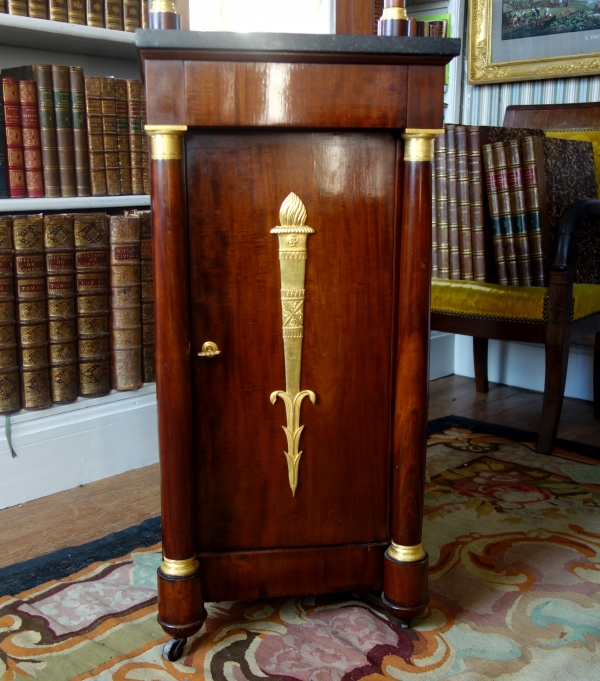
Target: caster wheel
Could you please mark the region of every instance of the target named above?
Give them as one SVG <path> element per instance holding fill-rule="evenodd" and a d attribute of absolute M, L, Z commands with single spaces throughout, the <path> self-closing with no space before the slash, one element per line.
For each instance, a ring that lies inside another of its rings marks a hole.
<path fill-rule="evenodd" d="M 173 638 L 164 645 L 162 654 L 163 658 L 169 661 L 174 662 L 180 659 L 187 641 L 187 639 L 183 638 Z"/>

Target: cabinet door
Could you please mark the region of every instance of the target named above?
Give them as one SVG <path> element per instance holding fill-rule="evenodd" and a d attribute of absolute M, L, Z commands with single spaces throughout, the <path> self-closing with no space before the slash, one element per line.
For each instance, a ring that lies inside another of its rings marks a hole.
<path fill-rule="evenodd" d="M 391 415 L 393 260 L 396 146 L 394 135 L 377 132 L 333 132 L 243 131 L 209 132 L 190 130 L 186 144 L 192 318 L 198 550 L 209 551 L 345 544 L 384 541 L 388 536 Z M 282 332 L 281 279 L 278 236 L 270 231 L 280 224 L 280 205 L 291 191 L 298 195 L 307 209 L 306 224 L 315 230 L 307 240 L 300 389 L 313 391 L 317 401 L 303 400 L 297 425 L 301 425 L 297 490 L 294 497 L 289 483 L 286 435 L 282 427 L 289 425 L 283 398 L 270 403 L 271 393 L 286 390 L 286 370 Z M 203 343 L 215 342 L 222 354 L 199 357 Z"/>

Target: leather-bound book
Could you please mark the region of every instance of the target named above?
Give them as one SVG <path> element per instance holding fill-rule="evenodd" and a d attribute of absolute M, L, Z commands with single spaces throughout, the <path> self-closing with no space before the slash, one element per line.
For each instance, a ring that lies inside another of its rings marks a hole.
<path fill-rule="evenodd" d="M 86 0 L 86 22 L 88 26 L 103 28 L 105 26 L 104 15 L 104 4 L 103 0 Z"/>
<path fill-rule="evenodd" d="M 79 383 L 81 396 L 101 396 L 110 391 L 109 269 L 109 239 L 107 214 L 102 213 L 74 214 L 75 252 L 78 336 Z"/>
<path fill-rule="evenodd" d="M 528 234 L 532 265 L 532 278 L 534 286 L 546 286 L 544 254 L 542 232 L 542 220 L 547 226 L 547 204 L 541 202 L 536 153 L 536 141 L 539 146 L 539 155 L 542 155 L 540 139 L 529 135 L 521 141 L 521 145 L 523 160 L 524 174 L 523 178 L 525 193 Z"/>
<path fill-rule="evenodd" d="M 140 82 L 140 104 L 141 122 L 142 136 L 141 140 L 142 144 L 142 163 L 143 185 L 143 193 L 150 195 L 150 166 L 148 150 L 149 139 L 145 132 L 145 125 L 147 121 L 146 100 L 146 93 L 144 84 Z"/>
<path fill-rule="evenodd" d="M 67 0 L 48 0 L 49 6 L 49 14 L 51 20 L 56 21 L 67 23 L 68 21 L 68 17 Z"/>
<path fill-rule="evenodd" d="M 514 233 L 514 228 L 511 209 L 511 205 L 508 180 L 507 162 L 504 141 L 492 144 L 496 185 L 502 230 L 504 253 L 508 280 L 508 284 L 512 286 L 519 286 L 519 281 Z"/>
<path fill-rule="evenodd" d="M 0 414 L 5 414 L 20 410 L 21 402 L 15 316 L 15 304 L 13 266 L 12 218 L 8 216 L 0 216 Z"/>
<path fill-rule="evenodd" d="M 123 4 L 123 18 L 124 30 L 128 32 L 135 32 L 136 28 L 141 28 L 140 13 L 140 0 L 122 0 Z"/>
<path fill-rule="evenodd" d="M 438 135 L 435 140 L 434 147 L 435 180 L 436 184 L 436 221 L 437 227 L 438 277 L 445 279 L 450 278 L 450 261 L 448 217 L 446 162 L 445 144 L 444 135 Z"/>
<path fill-rule="evenodd" d="M 483 144 L 482 149 L 483 162 L 486 181 L 486 186 L 490 217 L 490 223 L 492 235 L 496 269 L 498 284 L 508 285 L 508 278 L 504 251 L 502 227 L 494 158 L 492 144 Z"/>
<path fill-rule="evenodd" d="M 67 9 L 68 23 L 82 25 L 86 25 L 86 11 L 85 0 L 68 0 L 67 5 Z"/>
<path fill-rule="evenodd" d="M 48 19 L 48 9 L 47 0 L 28 0 L 27 4 L 28 6 L 28 16 L 33 18 Z"/>
<path fill-rule="evenodd" d="M 460 268 L 463 280 L 473 280 L 474 276 L 473 271 L 472 242 L 471 233 L 471 207 L 470 188 L 468 168 L 468 141 L 467 130 L 465 126 L 456 126 L 457 166 L 458 201 L 460 252 Z"/>
<path fill-rule="evenodd" d="M 131 172 L 131 162 L 129 138 L 128 108 L 127 101 L 127 85 L 125 79 L 115 79 L 115 104 L 117 135 L 117 140 L 119 159 L 120 181 L 120 189 L 122 195 L 129 195 L 132 193 Z"/>
<path fill-rule="evenodd" d="M 0 13 L 8 13 L 7 2 L 7 0 L 0 0 Z"/>
<path fill-rule="evenodd" d="M 437 232 L 436 209 L 436 200 L 435 187 L 436 183 L 435 170 L 435 165 L 433 165 L 432 172 L 432 246 L 432 252 L 431 256 L 432 260 L 432 277 L 439 277 L 438 270 L 438 255 Z"/>
<path fill-rule="evenodd" d="M 153 264 L 152 243 L 152 228 L 151 211 L 139 211 L 141 238 L 141 295 L 142 317 L 142 369 L 144 382 L 155 382 L 155 329 L 154 306 Z"/>
<path fill-rule="evenodd" d="M 67 214 L 45 215 L 44 222 L 45 262 L 46 270 L 50 373 L 51 392 L 54 403 L 65 403 L 73 401 L 79 396 L 78 381 L 77 350 L 77 317 L 75 305 L 75 275 L 73 215 Z"/>
<path fill-rule="evenodd" d="M 13 15 L 22 16 L 28 16 L 28 7 L 27 0 L 7 0 L 8 13 Z"/>
<path fill-rule="evenodd" d="M 44 190 L 42 164 L 41 144 L 36 83 L 32 80 L 19 80 L 20 105 L 24 161 L 27 196 L 31 198 L 44 197 Z"/>
<path fill-rule="evenodd" d="M 485 215 L 483 201 L 482 170 L 480 133 L 478 127 L 471 127 L 467 128 L 468 136 L 468 156 L 469 188 L 471 215 L 471 236 L 473 255 L 473 278 L 477 281 L 486 281 L 485 244 L 485 235 L 484 231 Z"/>
<path fill-rule="evenodd" d="M 148 0 L 141 0 L 141 27 L 147 29 L 145 28 L 149 28 L 149 9 Z"/>
<path fill-rule="evenodd" d="M 132 187 L 132 194 L 136 195 L 144 193 L 143 156 L 143 133 L 141 112 L 140 91 L 141 82 L 137 80 L 126 80 L 127 90 L 128 114 L 129 127 Z"/>
<path fill-rule="evenodd" d="M 17 79 L 3 76 L 2 81 L 3 101 L 6 141 L 9 198 L 22 198 L 27 196 L 25 177 L 20 105 L 19 83 Z"/>
<path fill-rule="evenodd" d="M 107 194 L 110 196 L 120 195 L 121 191 L 120 184 L 120 176 L 116 112 L 115 89 L 115 78 L 105 77 L 101 78 L 102 98 L 102 112 L 104 152 L 106 168 L 106 174 Z"/>
<path fill-rule="evenodd" d="M 73 133 L 76 187 L 77 196 L 90 196 L 90 173 L 88 148 L 87 125 L 84 76 L 82 67 L 69 67 L 71 106 Z"/>
<path fill-rule="evenodd" d="M 66 197 L 72 197 L 77 196 L 73 134 L 73 126 L 71 106 L 70 81 L 70 71 L 68 66 L 52 65 L 52 75 L 56 123 L 56 128 L 61 196 Z"/>
<path fill-rule="evenodd" d="M 450 252 L 450 279 L 461 280 L 461 267 L 459 233 L 459 211 L 457 187 L 457 162 L 455 125 L 446 125 L 445 130 L 446 166 L 447 186 L 449 248 Z"/>
<path fill-rule="evenodd" d="M 134 390 L 142 386 L 142 333 L 141 310 L 140 245 L 140 217 L 134 215 L 110 216 L 110 297 L 111 319 L 111 366 L 112 388 L 121 391 Z"/>
<path fill-rule="evenodd" d="M 4 107 L 2 104 L 0 107 L 0 199 L 9 198 L 8 183 L 7 153 L 6 140 L 6 134 L 4 114 Z"/>
<path fill-rule="evenodd" d="M 104 0 L 105 29 L 123 30 L 124 27 L 123 22 L 123 0 Z"/>
<path fill-rule="evenodd" d="M 520 147 L 520 143 L 516 140 L 512 140 L 505 143 L 508 171 L 508 178 L 513 224 L 515 231 L 515 243 L 520 286 L 532 286 L 532 279 L 531 260 L 528 236 L 525 196 L 523 178 L 523 170 Z"/>
<path fill-rule="evenodd" d="M 16 303 L 22 397 L 22 406 L 26 409 L 39 409 L 49 407 L 52 403 L 49 378 L 47 315 L 46 302 L 46 283 L 44 258 L 43 215 L 33 215 L 13 216 L 13 233 L 16 288 Z"/>
<path fill-rule="evenodd" d="M 105 161 L 102 107 L 102 92 L 101 77 L 85 77 L 85 98 L 87 125 L 87 136 L 90 172 L 90 184 L 92 196 L 103 196 L 107 194 Z"/>

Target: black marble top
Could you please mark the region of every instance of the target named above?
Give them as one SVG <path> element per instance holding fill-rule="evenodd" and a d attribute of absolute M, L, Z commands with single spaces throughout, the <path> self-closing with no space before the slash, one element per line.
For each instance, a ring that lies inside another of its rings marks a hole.
<path fill-rule="evenodd" d="M 348 55 L 401 55 L 454 57 L 460 54 L 460 39 L 445 38 L 389 37 L 353 35 L 293 34 L 215 32 L 137 29 L 136 34 L 136 44 L 139 49 L 163 49 L 174 50 L 181 49 L 227 51 L 252 51 L 264 53 L 309 53 Z"/>

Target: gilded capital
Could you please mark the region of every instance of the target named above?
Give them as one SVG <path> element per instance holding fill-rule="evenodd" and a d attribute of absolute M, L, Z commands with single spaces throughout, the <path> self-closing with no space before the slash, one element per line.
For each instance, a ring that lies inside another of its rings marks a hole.
<path fill-rule="evenodd" d="M 384 9 L 381 18 L 383 20 L 407 20 L 408 18 L 407 12 L 406 8 L 402 7 L 388 7 Z"/>
<path fill-rule="evenodd" d="M 177 9 L 176 5 L 175 0 L 151 0 L 149 12 L 152 13 L 177 13 Z"/>
<path fill-rule="evenodd" d="M 431 162 L 434 158 L 434 141 L 436 136 L 444 133 L 444 129 L 409 129 L 408 127 L 402 135 L 405 142 L 404 160 L 411 162 Z"/>
<path fill-rule="evenodd" d="M 419 561 L 426 557 L 426 552 L 421 544 L 410 546 L 397 545 L 393 540 L 390 547 L 386 550 L 389 557 L 396 561 L 410 563 Z"/>
<path fill-rule="evenodd" d="M 151 156 L 152 160 L 180 160 L 183 155 L 183 136 L 187 130 L 187 125 L 145 125 L 146 134 L 150 137 L 151 147 Z"/>

